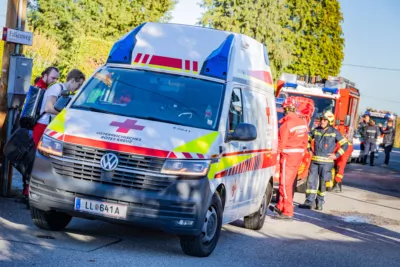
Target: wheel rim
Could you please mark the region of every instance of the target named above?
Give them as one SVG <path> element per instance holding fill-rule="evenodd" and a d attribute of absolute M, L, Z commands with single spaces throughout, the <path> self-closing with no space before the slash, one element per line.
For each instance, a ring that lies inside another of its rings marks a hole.
<path fill-rule="evenodd" d="M 264 194 L 262 201 L 259 211 L 261 219 L 265 214 L 266 208 L 266 197 Z"/>
<path fill-rule="evenodd" d="M 211 241 L 214 237 L 216 232 L 217 232 L 218 222 L 218 218 L 217 213 L 214 207 L 212 205 L 207 211 L 207 212 L 202 230 L 203 238 L 203 243 L 207 243 Z"/>

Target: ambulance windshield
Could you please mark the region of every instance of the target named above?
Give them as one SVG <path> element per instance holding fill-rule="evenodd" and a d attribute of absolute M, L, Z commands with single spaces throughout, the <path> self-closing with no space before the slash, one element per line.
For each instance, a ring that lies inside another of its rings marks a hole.
<path fill-rule="evenodd" d="M 179 125 L 199 128 L 213 130 L 217 128 L 219 116 L 224 94 L 224 85 L 219 83 L 182 76 L 138 70 L 117 68 L 105 68 L 96 73 L 94 76 L 81 91 L 71 108 L 89 110 L 98 112 L 145 119 L 170 123 Z"/>

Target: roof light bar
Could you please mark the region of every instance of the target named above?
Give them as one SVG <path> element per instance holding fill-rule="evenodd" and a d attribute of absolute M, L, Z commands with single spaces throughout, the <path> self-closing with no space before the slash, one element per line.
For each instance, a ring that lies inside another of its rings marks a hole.
<path fill-rule="evenodd" d="M 338 94 L 339 90 L 338 88 L 328 88 L 324 87 L 326 88 L 322 88 L 322 91 L 325 93 Z"/>
<path fill-rule="evenodd" d="M 286 83 L 285 82 L 284 87 L 288 87 L 297 88 L 298 85 L 294 83 Z"/>

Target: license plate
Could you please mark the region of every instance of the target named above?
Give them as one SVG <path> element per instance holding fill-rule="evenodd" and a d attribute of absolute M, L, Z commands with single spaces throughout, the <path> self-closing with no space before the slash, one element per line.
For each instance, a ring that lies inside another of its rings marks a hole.
<path fill-rule="evenodd" d="M 102 216 L 115 218 L 120 219 L 125 219 L 127 214 L 127 206 L 123 205 L 105 202 L 86 199 L 79 198 L 75 198 L 75 204 L 74 209 L 77 211 L 83 212 L 90 213 Z"/>

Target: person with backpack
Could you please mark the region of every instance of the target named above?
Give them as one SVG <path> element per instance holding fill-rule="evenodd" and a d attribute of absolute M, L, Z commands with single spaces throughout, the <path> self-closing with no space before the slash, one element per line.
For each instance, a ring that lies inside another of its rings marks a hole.
<path fill-rule="evenodd" d="M 77 90 L 78 90 L 85 80 L 85 75 L 81 71 L 77 69 L 73 69 L 68 73 L 67 78 L 65 83 L 56 83 L 50 86 L 43 95 L 43 99 L 41 105 L 40 112 L 40 116 L 36 124 L 33 129 L 33 139 L 36 149 L 44 132 L 48 125 L 51 121 L 59 112 L 54 109 L 54 105 L 63 90 L 66 90 L 73 94 Z"/>

